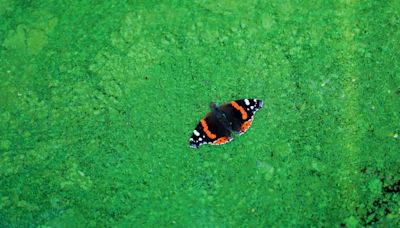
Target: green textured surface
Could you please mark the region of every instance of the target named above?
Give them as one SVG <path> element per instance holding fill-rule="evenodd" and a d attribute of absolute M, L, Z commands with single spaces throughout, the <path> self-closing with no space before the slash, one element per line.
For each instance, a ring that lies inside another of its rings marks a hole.
<path fill-rule="evenodd" d="M 24 1 L 0 0 L 0 227 L 51 226 L 184 226 L 212 227 L 239 226 L 340 226 L 357 227 L 362 225 L 397 226 L 400 218 L 400 1 L 200 1 L 116 1 Z M 207 112 L 209 101 L 223 102 L 246 97 L 264 99 L 265 107 L 257 113 L 253 126 L 246 134 L 223 146 L 203 146 L 198 150 L 188 149 L 188 138 L 200 118 Z"/>

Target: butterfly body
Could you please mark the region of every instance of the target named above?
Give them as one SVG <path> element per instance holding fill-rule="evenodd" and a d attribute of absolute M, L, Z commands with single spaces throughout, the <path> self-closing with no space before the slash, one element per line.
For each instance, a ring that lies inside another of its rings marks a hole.
<path fill-rule="evenodd" d="M 262 108 L 263 104 L 262 100 L 252 99 L 244 99 L 240 100 L 236 100 L 219 106 L 211 103 L 211 112 L 206 115 L 195 128 L 189 141 L 190 147 L 197 148 L 201 145 L 206 144 L 220 145 L 229 142 L 233 139 L 231 134 L 234 132 L 240 135 L 247 131 L 252 123 L 255 113 Z"/>

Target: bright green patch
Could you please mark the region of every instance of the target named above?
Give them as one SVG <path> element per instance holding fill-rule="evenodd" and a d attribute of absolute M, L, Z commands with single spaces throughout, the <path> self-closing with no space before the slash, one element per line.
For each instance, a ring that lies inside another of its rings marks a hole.
<path fill-rule="evenodd" d="M 271 227 L 327 227 L 344 225 L 349 227 L 372 226 L 394 227 L 399 223 L 400 147 L 400 45 L 400 3 L 396 1 L 310 1 L 299 3 L 291 1 L 137 1 L 133 3 L 80 1 L 64 3 L 60 1 L 0 1 L 0 226 L 8 227 L 41 226 L 120 226 Z M 189 149 L 188 139 L 195 126 L 208 110 L 208 104 L 213 101 L 220 103 L 247 97 L 265 100 L 265 107 L 257 113 L 251 129 L 242 136 L 223 146 L 203 146 L 198 150 Z"/>

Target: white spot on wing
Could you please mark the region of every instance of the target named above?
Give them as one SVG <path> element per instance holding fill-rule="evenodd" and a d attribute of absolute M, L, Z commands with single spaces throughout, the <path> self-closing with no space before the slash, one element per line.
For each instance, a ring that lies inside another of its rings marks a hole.
<path fill-rule="evenodd" d="M 204 139 L 200 138 L 197 140 L 201 141 Z"/>
<path fill-rule="evenodd" d="M 193 132 L 195 136 L 199 136 L 201 134 L 196 130 L 193 131 Z"/>
<path fill-rule="evenodd" d="M 249 107 L 253 110 L 254 108 L 254 106 Z"/>
<path fill-rule="evenodd" d="M 248 99 L 244 99 L 245 104 L 248 106 L 250 103 Z"/>

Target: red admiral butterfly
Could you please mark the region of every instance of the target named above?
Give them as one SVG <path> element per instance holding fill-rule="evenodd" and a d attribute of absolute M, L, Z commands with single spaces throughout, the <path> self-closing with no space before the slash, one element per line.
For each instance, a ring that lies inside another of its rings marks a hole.
<path fill-rule="evenodd" d="M 240 135 L 246 132 L 252 123 L 255 113 L 262 108 L 263 104 L 262 100 L 252 99 L 245 99 L 241 100 L 235 100 L 217 107 L 213 102 L 211 105 L 211 112 L 206 115 L 196 127 L 189 141 L 190 147 L 197 148 L 203 144 L 209 144 L 218 145 L 227 143 L 232 140 L 232 132 L 236 132 Z"/>

